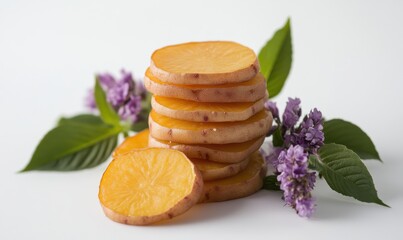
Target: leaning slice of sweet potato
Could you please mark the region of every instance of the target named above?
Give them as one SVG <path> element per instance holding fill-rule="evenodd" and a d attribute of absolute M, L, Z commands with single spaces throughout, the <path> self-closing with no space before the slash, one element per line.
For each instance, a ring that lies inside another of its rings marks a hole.
<path fill-rule="evenodd" d="M 203 186 L 203 182 L 200 172 L 190 160 L 182 153 L 178 151 L 169 149 L 148 148 L 144 149 L 134 150 L 116 157 L 109 165 L 102 177 L 99 188 L 99 199 L 106 216 L 112 220 L 121 223 L 133 225 L 145 225 L 172 218 L 185 212 L 193 206 L 198 200 L 201 194 Z"/>

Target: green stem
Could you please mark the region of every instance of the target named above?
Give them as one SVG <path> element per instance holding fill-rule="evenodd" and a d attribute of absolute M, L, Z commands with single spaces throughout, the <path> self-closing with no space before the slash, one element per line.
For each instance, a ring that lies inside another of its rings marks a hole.
<path fill-rule="evenodd" d="M 127 138 L 129 135 L 127 131 L 125 131 L 123 132 L 124 138 Z"/>

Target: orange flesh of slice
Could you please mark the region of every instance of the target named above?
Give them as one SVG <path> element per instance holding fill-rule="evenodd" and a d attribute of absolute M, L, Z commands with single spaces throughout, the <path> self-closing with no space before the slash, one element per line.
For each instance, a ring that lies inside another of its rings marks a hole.
<path fill-rule="evenodd" d="M 208 144 L 198 145 L 198 146 L 202 146 L 211 149 L 219 151 L 228 152 L 242 152 L 247 150 L 252 145 L 256 142 L 261 140 L 262 136 L 257 138 L 246 142 L 239 143 L 221 144 Z M 172 147 L 178 145 L 184 145 L 170 141 L 155 139 L 158 141 L 164 144 L 166 144 Z M 191 146 L 194 144 L 186 144 Z M 197 146 L 197 144 L 193 145 Z"/>
<path fill-rule="evenodd" d="M 168 46 L 154 52 L 151 58 L 155 65 L 159 68 L 167 72 L 174 73 L 199 73 L 203 74 L 226 73 L 232 72 L 249 67 L 256 59 L 256 55 L 251 49 L 236 43 L 222 41 L 224 42 L 197 42 Z"/>
<path fill-rule="evenodd" d="M 205 160 L 199 159 L 191 159 L 191 161 L 195 164 L 198 169 L 202 171 L 206 171 L 216 169 L 223 168 L 227 166 L 228 164 L 223 163 L 219 163 Z"/>
<path fill-rule="evenodd" d="M 258 73 L 256 76 L 251 79 L 247 81 L 235 83 L 231 83 L 214 85 L 193 85 L 175 84 L 164 82 L 159 79 L 152 74 L 149 68 L 148 67 L 145 74 L 147 78 L 156 83 L 163 85 L 169 85 L 176 86 L 181 88 L 194 89 L 218 88 L 227 88 L 236 87 L 247 86 L 256 85 L 265 80 L 262 74 Z"/>
<path fill-rule="evenodd" d="M 118 155 L 123 154 L 135 149 L 146 148 L 148 147 L 149 129 L 146 129 L 142 131 L 133 136 L 128 137 L 117 147 L 113 153 L 113 157 L 117 156 Z"/>
<path fill-rule="evenodd" d="M 112 161 L 105 172 L 100 183 L 99 198 L 102 204 L 109 209 L 119 214 L 127 216 L 152 216 L 164 213 L 169 210 L 179 202 L 188 196 L 192 192 L 196 179 L 196 175 L 194 166 L 188 158 L 182 153 L 178 151 L 166 149 L 149 148 L 130 152 L 119 156 Z"/>
<path fill-rule="evenodd" d="M 151 111 L 150 115 L 153 120 L 154 121 L 162 126 L 173 129 L 197 130 L 201 130 L 209 128 L 211 129 L 218 128 L 222 128 L 235 126 L 239 126 L 245 124 L 256 122 L 266 118 L 268 114 L 263 110 L 248 119 L 243 121 L 233 122 L 193 122 L 175 119 L 164 116 L 155 112 L 156 111 Z"/>
<path fill-rule="evenodd" d="M 195 111 L 199 110 L 200 111 L 223 112 L 241 112 L 249 108 L 255 104 L 255 102 L 228 103 L 210 103 L 196 102 L 179 99 L 163 97 L 159 96 L 154 96 L 155 100 L 161 105 L 174 110 L 189 111 Z"/>

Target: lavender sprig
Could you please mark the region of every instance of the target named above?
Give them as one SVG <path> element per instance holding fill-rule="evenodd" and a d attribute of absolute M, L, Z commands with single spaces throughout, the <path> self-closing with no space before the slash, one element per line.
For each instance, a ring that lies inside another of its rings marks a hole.
<path fill-rule="evenodd" d="M 308 160 L 309 154 L 316 153 L 323 144 L 324 138 L 322 113 L 316 109 L 311 110 L 309 114 L 304 117 L 301 123 L 297 125 L 302 113 L 300 105 L 301 101 L 297 98 L 289 98 L 281 120 L 276 103 L 269 101 L 265 102 L 265 108 L 272 112 L 273 117 L 277 125 L 273 127 L 275 133 L 277 130 L 282 139 L 282 146 L 273 147 L 271 152 L 265 155 L 266 162 L 274 167 L 276 176 L 280 184 L 280 188 L 283 192 L 283 198 L 287 205 L 295 209 L 298 215 L 302 217 L 311 217 L 314 211 L 315 201 L 311 194 L 316 180 L 316 173 L 308 170 Z"/>

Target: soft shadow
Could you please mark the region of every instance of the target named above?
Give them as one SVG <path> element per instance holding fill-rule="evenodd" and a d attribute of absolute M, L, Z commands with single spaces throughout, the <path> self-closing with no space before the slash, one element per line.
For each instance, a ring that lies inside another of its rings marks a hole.
<path fill-rule="evenodd" d="M 350 217 L 355 216 L 361 215 L 361 213 L 364 209 L 369 207 L 369 204 L 358 202 L 354 202 L 354 199 L 350 201 L 336 198 L 325 197 L 321 196 L 316 198 L 318 205 L 314 214 L 311 220 L 323 220 L 345 219 Z"/>
<path fill-rule="evenodd" d="M 238 199 L 224 202 L 220 202 L 199 204 L 193 207 L 185 213 L 172 219 L 165 221 L 155 225 L 160 227 L 163 226 L 180 225 L 193 224 L 197 222 L 209 221 L 210 222 L 223 218 L 230 218 L 231 215 L 235 214 L 240 210 L 247 205 L 247 199 L 243 198 L 244 199 Z"/>

